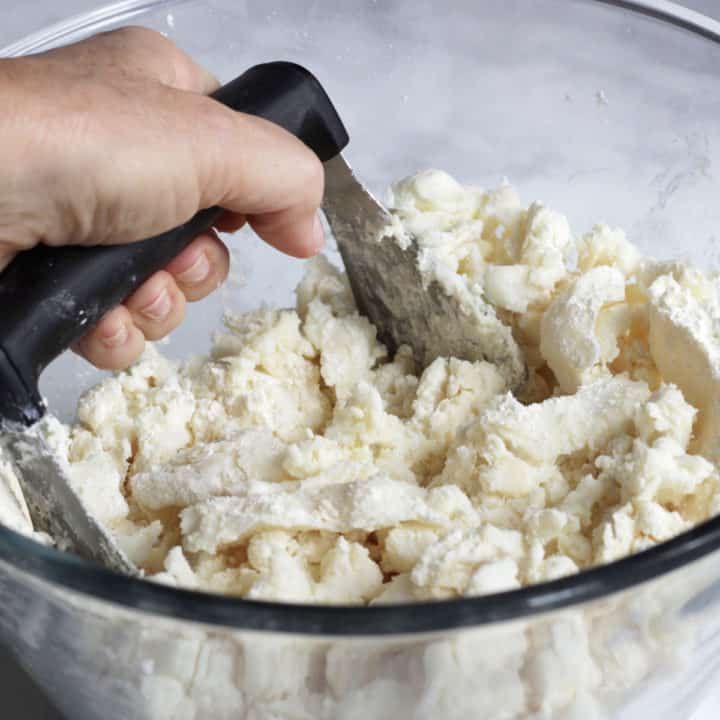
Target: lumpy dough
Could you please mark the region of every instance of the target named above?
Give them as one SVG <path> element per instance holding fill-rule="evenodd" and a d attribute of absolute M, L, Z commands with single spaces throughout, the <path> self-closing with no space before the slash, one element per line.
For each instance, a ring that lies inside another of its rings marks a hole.
<path fill-rule="evenodd" d="M 511 380 L 492 364 L 441 357 L 419 373 L 406 346 L 390 357 L 369 322 L 357 313 L 346 277 L 322 256 L 309 262 L 297 292 L 297 308 L 229 314 L 209 356 L 177 367 L 150 348 L 136 366 L 100 384 L 81 399 L 74 428 L 49 420 L 46 429 L 87 509 L 109 527 L 130 557 L 154 581 L 253 598 L 324 603 L 382 603 L 491 593 L 559 577 L 645 549 L 715 514 L 720 503 L 716 448 L 720 410 L 720 313 L 715 278 L 682 265 L 643 259 L 621 230 L 601 225 L 575 239 L 565 217 L 537 203 L 524 207 L 508 184 L 491 191 L 461 185 L 444 172 L 429 170 L 395 184 L 390 197 L 393 213 L 443 271 L 492 304 L 522 350 L 529 370 L 525 385 L 511 394 Z M 10 485 L 16 525 L 27 528 L 27 514 L 15 487 Z"/>

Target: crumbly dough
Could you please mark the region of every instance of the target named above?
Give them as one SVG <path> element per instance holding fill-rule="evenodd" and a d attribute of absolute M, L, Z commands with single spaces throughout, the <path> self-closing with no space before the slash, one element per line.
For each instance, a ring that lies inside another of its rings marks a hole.
<path fill-rule="evenodd" d="M 109 527 L 130 557 L 155 581 L 253 598 L 324 603 L 382 603 L 491 593 L 559 577 L 645 549 L 713 515 L 720 506 L 716 448 L 720 418 L 720 313 L 715 278 L 677 264 L 644 260 L 620 230 L 601 225 L 575 240 L 565 217 L 537 203 L 524 207 L 508 184 L 491 191 L 461 185 L 445 173 L 433 169 L 396 183 L 389 197 L 394 214 L 442 273 L 492 304 L 522 350 L 530 375 L 514 396 L 511 379 L 490 363 L 440 358 L 418 374 L 407 346 L 389 358 L 370 323 L 357 312 L 346 278 L 323 257 L 311 261 L 297 291 L 297 309 L 230 313 L 209 357 L 176 366 L 151 347 L 136 366 L 98 385 L 80 400 L 77 425 L 69 429 L 50 419 L 46 429 L 87 509 Z M 15 485 L 8 483 L 1 521 L 31 531 Z"/>

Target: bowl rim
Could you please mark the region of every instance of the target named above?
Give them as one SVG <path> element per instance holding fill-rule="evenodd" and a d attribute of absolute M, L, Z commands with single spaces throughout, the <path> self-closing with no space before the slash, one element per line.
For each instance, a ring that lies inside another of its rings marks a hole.
<path fill-rule="evenodd" d="M 494 594 L 468 598 L 376 606 L 327 606 L 257 601 L 171 587 L 121 575 L 79 557 L 39 543 L 0 524 L 0 563 L 60 590 L 74 591 L 130 612 L 134 611 L 236 630 L 324 636 L 391 636 L 441 632 L 516 620 L 571 607 L 629 590 L 685 567 L 720 549 L 720 515 L 671 539 L 639 553 L 561 579 Z M 194 0 L 125 0 L 75 16 L 32 34 L 0 50 L 0 57 L 16 57 L 50 47 L 70 34 L 98 29 L 102 24 L 127 20 L 148 10 L 188 4 Z M 668 0 L 586 0 L 649 16 L 720 44 L 720 22 Z"/>
<path fill-rule="evenodd" d="M 118 2 L 106 4 L 87 12 L 73 15 L 68 18 L 35 31 L 0 49 L 0 57 L 16 57 L 34 52 L 50 46 L 68 35 L 87 30 L 98 29 L 100 23 L 124 21 L 141 14 L 150 9 L 169 8 L 191 3 L 196 0 L 121 0 Z M 673 0 L 584 0 L 611 6 L 654 18 L 714 41 L 720 42 L 720 20 L 716 20 L 704 14 L 681 5 Z"/>

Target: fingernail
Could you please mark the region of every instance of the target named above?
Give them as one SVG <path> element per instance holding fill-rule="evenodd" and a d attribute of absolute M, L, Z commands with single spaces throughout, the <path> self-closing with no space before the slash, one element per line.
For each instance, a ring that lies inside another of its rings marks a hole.
<path fill-rule="evenodd" d="M 177 275 L 177 279 L 182 283 L 191 284 L 198 284 L 206 280 L 210 273 L 210 263 L 205 253 L 201 252 L 193 264 L 187 269 Z"/>
<path fill-rule="evenodd" d="M 312 230 L 313 238 L 315 242 L 315 246 L 318 251 L 322 248 L 325 242 L 325 235 L 320 216 L 316 213 L 314 217 Z"/>
<path fill-rule="evenodd" d="M 166 288 L 163 288 L 160 294 L 156 297 L 154 301 L 146 306 L 140 311 L 142 315 L 153 321 L 159 321 L 165 319 L 170 313 L 172 304 L 170 296 Z"/>
<path fill-rule="evenodd" d="M 127 342 L 129 335 L 129 330 L 123 322 L 114 334 L 106 337 L 101 338 L 101 341 L 106 348 L 112 349 L 120 347 Z"/>

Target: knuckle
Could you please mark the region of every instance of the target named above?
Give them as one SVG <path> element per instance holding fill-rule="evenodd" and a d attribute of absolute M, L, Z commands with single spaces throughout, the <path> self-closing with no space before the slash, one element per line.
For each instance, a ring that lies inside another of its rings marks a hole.
<path fill-rule="evenodd" d="M 158 32 L 142 26 L 130 25 L 107 32 L 106 36 L 112 39 L 120 40 L 127 44 L 156 48 L 160 48 L 177 47 L 170 40 Z"/>
<path fill-rule="evenodd" d="M 140 26 L 128 26 L 108 33 L 110 44 L 120 51 L 120 65 L 128 64 L 134 72 L 150 65 L 164 84 L 186 88 L 192 85 L 193 64 L 189 57 L 171 40 L 155 30 Z"/>

